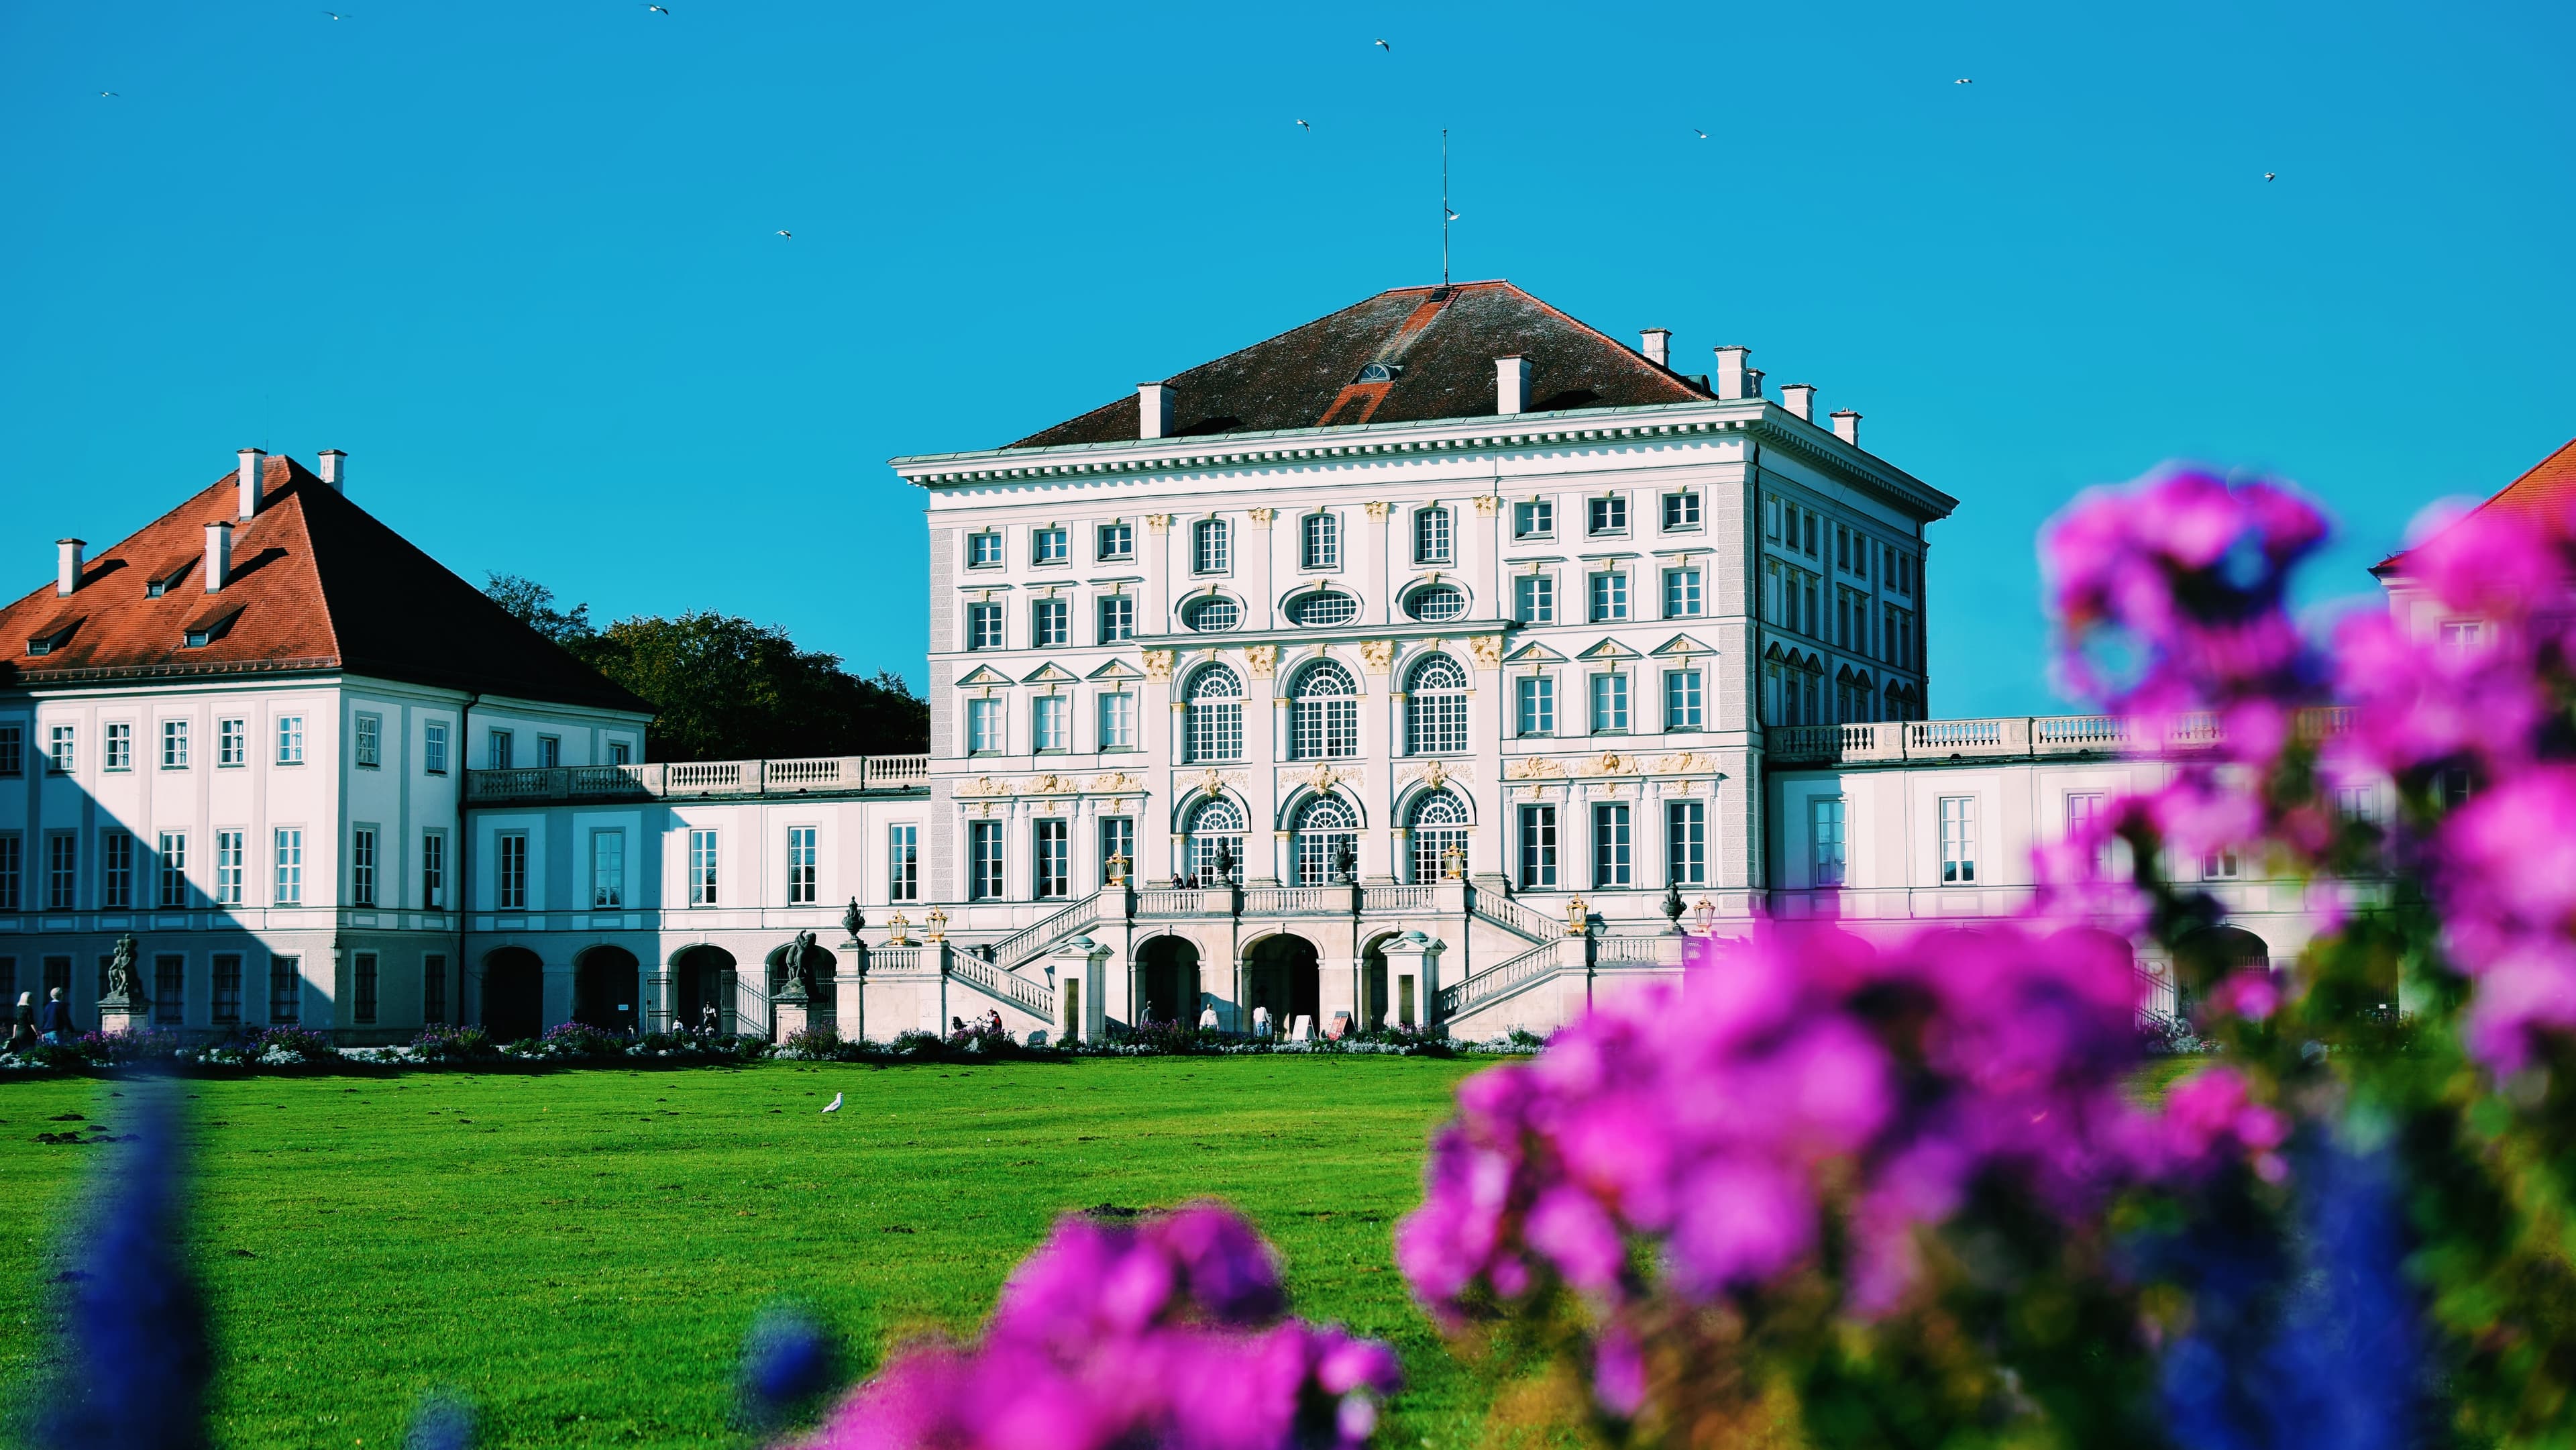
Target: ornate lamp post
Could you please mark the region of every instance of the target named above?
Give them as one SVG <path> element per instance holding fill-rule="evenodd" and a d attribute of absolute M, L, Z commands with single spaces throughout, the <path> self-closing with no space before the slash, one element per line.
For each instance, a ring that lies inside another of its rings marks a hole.
<path fill-rule="evenodd" d="M 1713 901 L 1704 895 L 1695 906 L 1694 913 L 1696 923 L 1702 936 L 1713 936 L 1715 911 Z"/>
<path fill-rule="evenodd" d="M 1588 934 L 1587 907 L 1580 896 L 1576 895 L 1568 901 L 1566 933 L 1567 937 L 1582 937 Z"/>
<path fill-rule="evenodd" d="M 888 920 L 888 929 L 890 934 L 889 945 L 898 946 L 908 946 L 912 944 L 909 937 L 910 921 L 902 911 L 896 910 Z"/>
<path fill-rule="evenodd" d="M 925 918 L 925 940 L 933 945 L 945 941 L 945 930 L 948 917 L 942 908 L 934 905 Z"/>

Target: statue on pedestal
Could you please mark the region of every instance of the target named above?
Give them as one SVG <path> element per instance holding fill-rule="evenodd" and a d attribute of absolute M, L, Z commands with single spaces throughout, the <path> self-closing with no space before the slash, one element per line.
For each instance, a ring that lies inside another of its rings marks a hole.
<path fill-rule="evenodd" d="M 128 932 L 118 939 L 108 965 L 108 991 L 98 1002 L 99 1025 L 101 1032 L 131 1031 L 149 1025 L 150 1002 L 136 967 L 138 952 L 136 939 Z"/>

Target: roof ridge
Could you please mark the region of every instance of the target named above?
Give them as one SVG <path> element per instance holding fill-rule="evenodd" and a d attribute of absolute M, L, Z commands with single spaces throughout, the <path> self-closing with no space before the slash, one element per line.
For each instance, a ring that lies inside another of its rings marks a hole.
<path fill-rule="evenodd" d="M 261 513 L 293 503 L 292 528 L 312 568 L 315 589 L 321 598 L 320 621 L 329 645 L 329 656 L 345 665 L 346 660 L 332 598 L 306 512 L 303 483 L 307 480 L 324 487 L 318 477 L 303 469 L 289 456 L 277 455 L 262 472 Z M 272 492 L 267 475 L 280 472 L 285 475 Z"/>

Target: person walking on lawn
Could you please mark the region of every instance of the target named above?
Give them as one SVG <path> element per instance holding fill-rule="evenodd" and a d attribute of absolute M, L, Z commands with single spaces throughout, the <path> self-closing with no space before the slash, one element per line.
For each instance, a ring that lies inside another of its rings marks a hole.
<path fill-rule="evenodd" d="M 38 1028 L 43 1041 L 56 1046 L 68 1045 L 77 1032 L 70 1009 L 63 999 L 63 989 L 56 987 L 51 990 L 39 1017 Z"/>
<path fill-rule="evenodd" d="M 7 1046 L 11 1052 L 22 1052 L 36 1044 L 38 1040 L 35 1024 L 36 1016 L 32 992 L 21 992 L 15 1006 L 10 1037 Z"/>

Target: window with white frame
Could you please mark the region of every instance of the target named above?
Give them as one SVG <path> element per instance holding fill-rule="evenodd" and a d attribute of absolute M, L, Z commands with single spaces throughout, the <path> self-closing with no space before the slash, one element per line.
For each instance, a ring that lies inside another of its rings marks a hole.
<path fill-rule="evenodd" d="M 1556 889 L 1559 879 L 1557 806 L 1551 804 L 1524 804 L 1518 809 L 1519 885 L 1522 890 Z"/>
<path fill-rule="evenodd" d="M 214 833 L 215 851 L 215 897 L 218 905 L 237 906 L 244 904 L 246 867 L 246 832 L 239 830 L 218 830 Z"/>
<path fill-rule="evenodd" d="M 1553 503 L 1544 499 L 1515 503 L 1514 508 L 1514 539 L 1553 538 Z"/>
<path fill-rule="evenodd" d="M 1515 734 L 1524 737 L 1546 737 L 1555 734 L 1554 681 L 1551 675 L 1540 674 L 1523 677 L 1515 681 Z"/>
<path fill-rule="evenodd" d="M 161 765 L 163 769 L 186 769 L 189 764 L 189 721 L 181 718 L 161 721 Z"/>
<path fill-rule="evenodd" d="M 241 1021 L 243 1001 L 243 957 L 236 953 L 219 953 L 210 957 L 210 1022 L 215 1025 L 235 1025 Z"/>
<path fill-rule="evenodd" d="M 2445 650 L 2455 654 L 2470 654 L 2484 647 L 2488 635 L 2488 626 L 2484 621 L 2472 620 L 2442 621 L 2438 627 L 2439 642 Z"/>
<path fill-rule="evenodd" d="M 1301 521 L 1301 567 L 1310 570 L 1329 570 L 1340 568 L 1338 516 L 1327 511 L 1304 515 Z"/>
<path fill-rule="evenodd" d="M 1419 661 L 1409 672 L 1406 706 L 1408 755 L 1461 753 L 1468 749 L 1468 677 L 1465 670 L 1449 655 L 1434 653 Z"/>
<path fill-rule="evenodd" d="M 76 764 L 76 727 L 69 725 L 54 725 L 49 728 L 49 766 L 55 774 L 73 774 Z"/>
<path fill-rule="evenodd" d="M 2065 797 L 2066 839 L 2070 842 L 2079 842 L 2092 836 L 2102 821 L 2107 798 L 2104 792 L 2071 792 Z M 2095 844 L 2094 870 L 2097 875 L 2108 875 L 2111 842 L 2106 838 Z"/>
<path fill-rule="evenodd" d="M 495 881 L 497 910 L 524 911 L 528 906 L 528 838 L 525 832 L 501 832 L 496 839 Z"/>
<path fill-rule="evenodd" d="M 1228 523 L 1218 518 L 1198 521 L 1193 527 L 1192 565 L 1194 574 L 1211 574 L 1227 572 L 1231 566 L 1230 531 Z"/>
<path fill-rule="evenodd" d="M 1976 798 L 1967 796 L 1939 797 L 1938 809 L 1942 879 L 1943 884 L 1974 884 L 1977 878 Z"/>
<path fill-rule="evenodd" d="M 616 909 L 622 907 L 625 866 L 624 832 L 617 829 L 604 829 L 591 832 L 590 870 L 591 902 L 593 909 Z"/>
<path fill-rule="evenodd" d="M 302 715 L 282 715 L 277 718 L 277 746 L 276 763 L 282 766 L 302 764 L 305 758 L 304 721 Z"/>
<path fill-rule="evenodd" d="M 1004 647 L 1003 628 L 1003 606 L 997 602 L 975 602 L 967 605 L 967 635 L 966 648 L 971 651 L 998 650 Z"/>
<path fill-rule="evenodd" d="M 1625 733 L 1629 728 L 1628 678 L 1623 672 L 1598 673 L 1591 677 L 1591 734 Z"/>
<path fill-rule="evenodd" d="M 151 1017 L 155 1026 L 176 1027 L 183 1025 L 186 993 L 185 982 L 185 956 L 177 954 L 156 955 L 155 961 Z"/>
<path fill-rule="evenodd" d="M 999 698 L 983 697 L 968 700 L 966 710 L 967 748 L 969 755 L 998 754 L 1005 749 L 1005 702 Z"/>
<path fill-rule="evenodd" d="M 1668 883 L 1679 886 L 1705 886 L 1708 880 L 1706 802 L 1695 800 L 1667 801 L 1665 813 L 1665 863 Z"/>
<path fill-rule="evenodd" d="M 968 566 L 972 568 L 1001 566 L 1003 562 L 1003 542 L 999 531 L 977 531 L 968 535 Z"/>
<path fill-rule="evenodd" d="M 818 888 L 818 865 L 817 828 L 813 826 L 790 826 L 787 831 L 786 888 L 788 905 L 811 905 L 816 903 Z"/>
<path fill-rule="evenodd" d="M 1184 713 L 1184 763 L 1240 760 L 1243 743 L 1243 694 L 1241 683 L 1230 669 L 1213 665 L 1200 670 L 1189 682 Z"/>
<path fill-rule="evenodd" d="M 351 906 L 372 907 L 377 906 L 378 828 L 372 825 L 357 825 L 352 827 L 350 857 Z"/>
<path fill-rule="evenodd" d="M 897 823 L 889 826 L 888 851 L 888 897 L 893 902 L 918 901 L 920 896 L 920 861 L 919 828 L 916 823 Z"/>
<path fill-rule="evenodd" d="M 0 777 L 14 778 L 22 776 L 25 768 L 24 759 L 25 744 L 22 726 L 14 723 L 0 724 Z"/>
<path fill-rule="evenodd" d="M 1447 563 L 1452 561 L 1452 528 L 1450 510 L 1435 506 L 1418 509 L 1414 515 L 1414 561 L 1417 565 Z"/>
<path fill-rule="evenodd" d="M 421 858 L 422 908 L 430 910 L 443 910 L 447 836 L 444 830 L 425 830 L 421 839 Z"/>
<path fill-rule="evenodd" d="M 1842 797 L 1810 797 L 1809 807 L 1810 885 L 1816 887 L 1841 887 L 1846 881 L 1846 803 Z"/>
<path fill-rule="evenodd" d="M 1546 573 L 1535 573 L 1514 577 L 1514 616 L 1522 624 L 1542 625 L 1555 623 L 1554 590 L 1554 575 Z"/>
<path fill-rule="evenodd" d="M 1038 528 L 1032 532 L 1032 562 L 1038 564 L 1069 563 L 1069 535 L 1063 527 Z"/>
<path fill-rule="evenodd" d="M 631 763 L 632 746 L 628 741 L 618 740 L 608 742 L 608 763 L 613 766 L 624 766 Z"/>
<path fill-rule="evenodd" d="M 718 901 L 719 873 L 719 838 L 716 829 L 692 829 L 689 834 L 687 863 L 689 904 L 694 907 L 716 905 Z"/>
<path fill-rule="evenodd" d="M 1467 812 L 1462 802 L 1447 789 L 1429 791 L 1416 801 L 1411 809 L 1409 838 L 1413 882 L 1426 885 L 1441 880 L 1463 880 L 1470 869 L 1470 835 Z"/>
<path fill-rule="evenodd" d="M 1594 536 L 1621 534 L 1627 531 L 1627 501 L 1624 495 L 1613 494 L 1588 500 L 1588 532 Z"/>
<path fill-rule="evenodd" d="M 1696 669 L 1668 670 L 1664 676 L 1665 692 L 1664 728 L 1668 731 L 1695 731 L 1704 728 L 1701 672 Z"/>
<path fill-rule="evenodd" d="M 430 1024 L 443 1024 L 447 1021 L 448 979 L 447 957 L 443 954 L 428 954 L 423 957 L 422 986 L 423 1020 Z"/>
<path fill-rule="evenodd" d="M 448 726 L 442 722 L 427 722 L 424 727 L 422 760 L 424 773 L 430 775 L 443 775 L 447 773 Z"/>
<path fill-rule="evenodd" d="M 512 769 L 514 758 L 515 735 L 512 730 L 504 728 L 487 728 L 487 756 L 486 769 Z"/>
<path fill-rule="evenodd" d="M 355 716 L 353 736 L 353 765 L 358 768 L 376 769 L 381 767 L 381 743 L 383 719 L 380 714 L 362 712 Z"/>
<path fill-rule="evenodd" d="M 1060 695 L 1038 696 L 1033 702 L 1033 750 L 1040 752 L 1065 752 L 1071 749 L 1070 722 L 1070 699 Z"/>
<path fill-rule="evenodd" d="M 1629 618 L 1627 579 L 1625 572 L 1611 570 L 1591 574 L 1590 582 L 1591 621 L 1596 623 L 1624 621 Z"/>
<path fill-rule="evenodd" d="M 1701 527 L 1701 497 L 1695 490 L 1665 494 L 1662 499 L 1662 528 L 1668 532 L 1695 530 Z"/>
<path fill-rule="evenodd" d="M 1702 615 L 1702 572 L 1694 566 L 1664 570 L 1664 615 L 1668 618 L 1690 618 Z"/>
<path fill-rule="evenodd" d="M 1358 754 L 1359 691 L 1349 671 L 1337 662 L 1319 659 L 1300 671 L 1292 685 L 1290 758 L 1301 760 L 1352 757 Z"/>
<path fill-rule="evenodd" d="M 1339 879 L 1337 862 L 1346 850 L 1356 855 L 1358 819 L 1348 803 L 1333 795 L 1312 797 L 1297 810 L 1292 836 L 1294 880 L 1300 886 L 1328 885 Z"/>
<path fill-rule="evenodd" d="M 1593 807 L 1593 886 L 1597 889 L 1623 888 L 1632 885 L 1630 806 L 1625 803 L 1596 803 Z"/>
<path fill-rule="evenodd" d="M 1097 602 L 1097 644 L 1108 645 L 1129 641 L 1134 637 L 1135 625 L 1134 598 L 1123 595 L 1101 596 Z"/>
<path fill-rule="evenodd" d="M 274 852 L 275 862 L 273 904 L 280 907 L 300 906 L 303 900 L 304 868 L 304 833 L 301 828 L 281 827 L 274 830 Z"/>
<path fill-rule="evenodd" d="M 1096 533 L 1096 557 L 1103 561 L 1132 558 L 1134 550 L 1132 525 L 1123 521 L 1112 521 L 1098 526 Z"/>
<path fill-rule="evenodd" d="M 975 821 L 969 823 L 968 856 L 968 894 L 970 900 L 993 900 L 1002 898 L 1006 891 L 1004 867 L 1003 823 L 998 821 Z"/>
<path fill-rule="evenodd" d="M 76 911 L 78 904 L 79 855 L 77 836 L 68 830 L 47 833 L 47 909 L 55 911 Z"/>
<path fill-rule="evenodd" d="M 537 738 L 537 765 L 542 768 L 555 768 L 561 764 L 561 738 L 553 735 L 539 734 Z"/>
<path fill-rule="evenodd" d="M 1132 882 L 1135 874 L 1135 820 L 1126 816 L 1100 817 L 1099 833 L 1100 847 L 1100 883 L 1105 886 Z"/>
<path fill-rule="evenodd" d="M 118 828 L 101 832 L 101 888 L 100 905 L 102 909 L 130 909 L 135 906 L 135 840 L 130 832 Z"/>
<path fill-rule="evenodd" d="M 2228 847 L 2202 853 L 2200 864 L 2201 878 L 2207 880 L 2238 880 L 2242 873 L 2242 858 L 2236 848 Z"/>
<path fill-rule="evenodd" d="M 103 771 L 120 772 L 132 770 L 133 759 L 133 725 L 129 722 L 110 722 L 105 725 L 102 764 Z"/>
<path fill-rule="evenodd" d="M 1244 818 L 1240 807 L 1227 797 L 1210 797 L 1193 807 L 1185 837 L 1185 873 L 1193 882 L 1211 886 L 1231 880 L 1242 871 Z"/>
<path fill-rule="evenodd" d="M 158 886 L 156 901 L 158 906 L 165 909 L 185 908 L 190 905 L 187 875 L 187 836 L 183 831 L 159 832 L 156 855 Z"/>
<path fill-rule="evenodd" d="M 302 983 L 299 957 L 275 956 L 270 959 L 270 985 L 269 1020 L 272 1025 L 291 1024 L 299 1022 Z"/>
<path fill-rule="evenodd" d="M 1126 691 L 1112 691 L 1101 695 L 1098 700 L 1099 750 L 1104 752 L 1136 749 L 1136 697 Z"/>
<path fill-rule="evenodd" d="M 1034 648 L 1067 646 L 1070 641 L 1070 602 L 1061 598 L 1045 598 L 1032 601 L 1032 620 L 1031 643 Z"/>
<path fill-rule="evenodd" d="M 354 1020 L 357 1025 L 372 1025 L 376 1022 L 379 1006 L 379 953 L 361 951 L 352 954 L 352 989 Z"/>
<path fill-rule="evenodd" d="M 2346 821 L 2375 824 L 2379 822 L 2378 789 L 2372 783 L 2338 785 L 2335 789 L 2337 812 Z"/>
<path fill-rule="evenodd" d="M 1042 818 L 1033 823 L 1032 885 L 1034 896 L 1039 899 L 1062 899 L 1070 895 L 1070 822 L 1062 818 Z"/>

